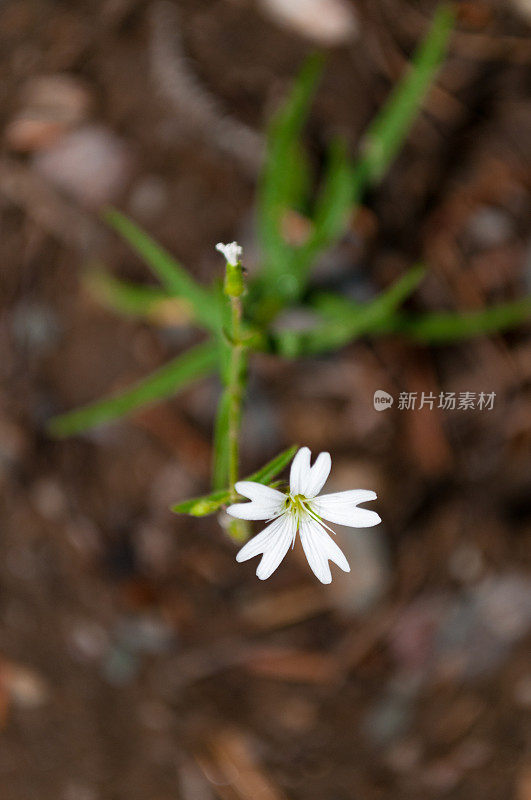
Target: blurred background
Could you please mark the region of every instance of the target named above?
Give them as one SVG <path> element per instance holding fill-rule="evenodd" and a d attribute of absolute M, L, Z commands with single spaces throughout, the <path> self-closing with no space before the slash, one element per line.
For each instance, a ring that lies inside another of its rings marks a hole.
<path fill-rule="evenodd" d="M 265 127 L 307 55 L 318 48 L 328 51 L 326 68 L 305 137 L 316 166 L 333 134 L 344 135 L 352 151 L 429 26 L 436 4 L 419 0 L 181 0 L 170 2 L 135 0 L 5 0 L 0 4 L 1 122 L 0 193 L 1 315 L 0 472 L 2 518 L 0 545 L 0 775 L 2 800 L 410 800 L 433 797 L 531 800 L 529 749 L 531 587 L 529 582 L 531 338 L 525 329 L 435 349 L 392 337 L 356 342 L 332 356 L 288 362 L 262 354 L 253 357 L 242 441 L 244 474 L 295 441 L 333 454 L 329 491 L 356 487 L 376 489 L 383 525 L 368 531 L 337 530 L 353 571 L 323 588 L 310 573 L 299 544 L 267 583 L 255 579 L 256 562 L 235 564 L 235 547 L 214 517 L 198 520 L 171 515 L 169 505 L 209 489 L 212 423 L 220 387 L 215 379 L 202 380 L 175 399 L 83 436 L 55 442 L 44 431 L 49 417 L 128 385 L 190 345 L 197 335 L 187 324 L 155 326 L 118 317 L 97 303 L 82 279 L 85 268 L 102 263 L 122 278 L 151 282 L 147 269 L 101 221 L 98 211 L 112 202 L 150 232 L 202 281 L 211 281 L 222 269 L 215 242 L 240 240 L 250 272 L 259 263 L 253 209 Z M 522 296 L 530 290 L 531 6 L 528 0 L 458 2 L 459 19 L 447 59 L 396 162 L 378 189 L 366 197 L 347 237 L 316 266 L 315 284 L 369 299 L 422 257 L 430 268 L 412 303 L 417 310 L 476 309 Z M 493 410 L 399 410 L 398 393 L 495 392 Z M 396 398 L 391 410 L 375 411 L 372 395 L 381 388 Z M 287 219 L 288 230 L 296 237 L 298 219 Z"/>

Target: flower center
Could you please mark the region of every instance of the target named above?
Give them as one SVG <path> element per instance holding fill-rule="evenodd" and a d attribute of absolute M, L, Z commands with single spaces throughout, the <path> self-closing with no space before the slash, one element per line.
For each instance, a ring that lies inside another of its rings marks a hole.
<path fill-rule="evenodd" d="M 294 515 L 296 519 L 297 527 L 298 528 L 303 517 L 308 516 L 321 524 L 324 524 L 321 517 L 316 513 L 311 504 L 311 499 L 301 494 L 294 495 L 292 494 L 288 494 L 285 503 L 285 511 L 290 514 Z"/>
<path fill-rule="evenodd" d="M 304 495 L 300 494 L 295 495 L 289 494 L 286 500 L 286 510 L 290 513 L 295 515 L 299 518 L 309 511 L 308 505 L 309 501 Z"/>

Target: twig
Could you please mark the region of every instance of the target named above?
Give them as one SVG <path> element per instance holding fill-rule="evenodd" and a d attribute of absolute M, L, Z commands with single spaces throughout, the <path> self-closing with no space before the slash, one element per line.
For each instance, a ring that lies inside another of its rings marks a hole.
<path fill-rule="evenodd" d="M 14 205 L 21 208 L 44 230 L 68 246 L 78 247 L 84 250 L 96 247 L 102 236 L 100 226 L 86 213 L 78 207 L 65 199 L 27 166 L 5 157 L 0 160 L 0 195 Z"/>
<path fill-rule="evenodd" d="M 211 95 L 192 72 L 183 50 L 178 13 L 175 6 L 164 0 L 150 6 L 151 32 L 150 52 L 152 74 L 160 91 L 173 107 L 190 133 L 212 141 L 219 149 L 241 163 L 252 177 L 256 177 L 262 162 L 265 145 L 263 137 L 244 124 L 224 113 L 216 98 Z"/>

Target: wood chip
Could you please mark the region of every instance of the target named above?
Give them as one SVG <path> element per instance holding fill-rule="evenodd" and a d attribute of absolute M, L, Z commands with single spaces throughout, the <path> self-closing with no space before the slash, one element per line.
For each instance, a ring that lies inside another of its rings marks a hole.
<path fill-rule="evenodd" d="M 207 778 L 212 784 L 217 796 L 223 800 L 285 800 L 285 796 L 258 762 L 250 739 L 242 731 L 232 728 L 225 728 L 214 735 L 207 743 L 206 752 L 196 756 L 197 761 Z"/>
<path fill-rule="evenodd" d="M 29 168 L 10 159 L 5 158 L 0 161 L 0 195 L 16 206 L 21 207 L 40 227 L 60 241 L 70 246 L 80 247 L 84 249 L 101 241 L 101 229 L 91 216 L 61 197 L 48 183 L 37 175 Z"/>
<path fill-rule="evenodd" d="M 273 594 L 243 603 L 243 617 L 257 630 L 275 630 L 302 621 L 329 610 L 331 601 L 330 596 L 318 586 L 304 586 Z"/>
<path fill-rule="evenodd" d="M 342 677 L 342 671 L 339 660 L 328 654 L 318 652 L 277 647 L 264 647 L 254 649 L 247 661 L 247 670 L 256 675 L 281 681 L 331 685 L 339 682 Z"/>

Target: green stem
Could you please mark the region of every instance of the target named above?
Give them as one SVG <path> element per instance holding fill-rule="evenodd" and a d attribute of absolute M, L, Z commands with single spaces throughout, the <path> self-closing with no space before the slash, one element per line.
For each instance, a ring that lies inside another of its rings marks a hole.
<path fill-rule="evenodd" d="M 226 391 L 229 399 L 228 450 L 229 483 L 231 492 L 231 501 L 235 500 L 237 496 L 235 485 L 238 479 L 239 455 L 239 433 L 241 422 L 241 412 L 244 384 L 245 353 L 242 341 L 242 305 L 240 297 L 232 296 L 230 300 L 231 306 L 231 351 Z"/>
<path fill-rule="evenodd" d="M 241 424 L 242 402 L 245 385 L 245 374 L 247 347 L 243 340 L 242 307 L 241 297 L 244 291 L 242 268 L 240 263 L 234 264 L 227 262 L 224 286 L 224 293 L 230 302 L 230 314 L 227 323 L 229 328 L 227 337 L 228 341 L 224 346 L 225 352 L 228 345 L 226 367 L 223 371 L 225 388 L 220 401 L 216 429 L 215 456 L 215 483 L 219 482 L 225 475 L 229 486 L 229 499 L 232 503 L 238 498 L 235 486 L 238 479 L 239 459 L 239 433 Z M 231 519 L 227 527 L 229 535 L 237 542 L 244 542 L 249 536 L 249 527 L 245 520 Z"/>
<path fill-rule="evenodd" d="M 245 385 L 245 371 L 248 343 L 245 339 L 243 319 L 242 298 L 244 287 L 241 263 L 232 264 L 227 262 L 223 291 L 225 296 L 219 334 L 220 357 L 222 363 L 221 374 L 224 388 L 219 402 L 215 429 L 213 487 L 215 491 L 229 486 L 231 500 L 236 498 L 235 484 L 238 479 L 239 441 L 243 396 Z"/>

